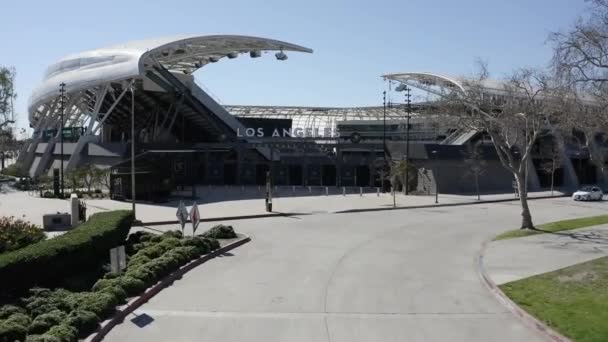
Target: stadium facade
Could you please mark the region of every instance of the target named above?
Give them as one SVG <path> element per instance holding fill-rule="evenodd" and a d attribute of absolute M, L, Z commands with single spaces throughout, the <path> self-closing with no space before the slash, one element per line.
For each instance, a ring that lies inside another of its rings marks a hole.
<path fill-rule="evenodd" d="M 489 140 L 480 132 L 461 130 L 439 122 L 438 109 L 433 103 L 391 104 L 387 106 L 340 108 L 258 106 L 222 106 L 198 84 L 192 73 L 208 64 L 245 55 L 256 58 L 271 50 L 278 60 L 286 60 L 288 52 L 312 53 L 311 49 L 285 42 L 255 37 L 223 35 L 183 36 L 139 41 L 84 52 L 66 57 L 47 69 L 41 85 L 32 93 L 28 110 L 30 125 L 34 130 L 31 142 L 20 155 L 19 161 L 32 177 L 51 173 L 62 165 L 66 173 L 88 163 L 111 169 L 113 197 L 130 198 L 130 145 L 135 140 L 136 157 L 137 197 L 143 200 L 160 200 L 176 189 L 206 184 L 263 185 L 270 170 L 275 185 L 379 187 L 382 180 L 377 169 L 387 158 L 397 160 L 408 158 L 417 170 L 417 191 L 429 192 L 439 184 L 443 193 L 472 193 L 474 189 L 466 162 L 469 144 L 480 142 L 485 163 L 480 185 L 482 192 L 512 191 L 512 176 L 502 168 Z M 597 171 L 590 164 L 586 155 L 577 149 L 566 146 L 563 163 L 556 176 L 556 185 L 573 189 L 581 183 L 595 183 Z M 457 79 L 430 73 L 385 74 L 386 79 L 432 93 L 438 88 L 463 87 Z M 530 162 L 528 184 L 531 191 L 547 187 L 548 177 L 539 168 L 548 155 L 541 142 Z M 495 85 L 487 84 L 487 92 L 495 92 Z M 61 83 L 66 91 L 60 96 Z"/>

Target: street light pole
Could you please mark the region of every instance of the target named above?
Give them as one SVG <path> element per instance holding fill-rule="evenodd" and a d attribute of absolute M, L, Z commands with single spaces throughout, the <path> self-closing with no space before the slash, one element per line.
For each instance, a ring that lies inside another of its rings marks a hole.
<path fill-rule="evenodd" d="M 131 84 L 130 88 L 131 94 L 131 186 L 132 208 L 134 219 L 136 219 L 136 194 L 135 183 L 136 185 L 135 176 L 135 116 L 135 104 L 134 89 L 135 85 Z"/>
<path fill-rule="evenodd" d="M 437 161 L 437 150 L 430 151 L 433 156 L 433 159 L 436 165 L 435 166 L 433 169 L 434 176 L 435 182 L 435 188 L 436 186 L 435 193 L 435 203 L 438 204 L 438 196 L 439 192 L 438 187 L 438 169 L 439 167 Z"/>
<path fill-rule="evenodd" d="M 407 112 L 406 129 L 406 160 L 405 181 L 405 195 L 409 195 L 409 133 L 410 127 L 411 105 L 411 88 L 405 86 L 406 94 L 405 92 L 407 106 L 406 108 Z"/>
<path fill-rule="evenodd" d="M 382 183 L 381 185 L 382 189 L 383 194 L 385 190 L 384 178 L 385 178 L 386 167 L 387 163 L 386 154 L 386 91 L 383 91 L 383 156 L 382 177 Z"/>
<path fill-rule="evenodd" d="M 61 197 L 64 198 L 64 142 L 63 135 L 64 115 L 65 107 L 64 109 L 65 95 L 65 88 L 66 84 L 62 82 L 60 85 L 60 107 L 61 105 L 60 112 L 60 125 L 59 129 L 60 139 L 60 177 L 61 193 Z"/>

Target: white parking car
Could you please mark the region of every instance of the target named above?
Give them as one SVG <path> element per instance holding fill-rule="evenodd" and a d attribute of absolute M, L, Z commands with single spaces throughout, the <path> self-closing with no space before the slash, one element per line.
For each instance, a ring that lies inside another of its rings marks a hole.
<path fill-rule="evenodd" d="M 573 194 L 572 197 L 575 201 L 581 201 L 602 200 L 603 196 L 603 194 L 602 190 L 598 187 L 593 186 L 587 186 L 589 187 L 584 187 Z"/>

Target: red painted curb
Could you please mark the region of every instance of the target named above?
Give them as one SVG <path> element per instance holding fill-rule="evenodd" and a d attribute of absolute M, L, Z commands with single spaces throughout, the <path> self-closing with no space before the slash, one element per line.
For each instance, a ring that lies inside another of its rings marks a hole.
<path fill-rule="evenodd" d="M 483 263 L 483 259 L 487 248 L 491 240 L 485 240 L 477 257 L 478 273 L 482 281 L 498 301 L 528 327 L 534 330 L 549 341 L 560 342 L 572 342 L 569 338 L 565 337 L 525 311 L 509 298 L 488 275 Z"/>
<path fill-rule="evenodd" d="M 154 285 L 149 288 L 140 296 L 132 299 L 125 305 L 118 309 L 114 316 L 102 324 L 98 331 L 84 340 L 87 342 L 101 342 L 107 334 L 117 325 L 123 322 L 127 315 L 128 315 L 147 302 L 162 290 L 170 285 L 176 280 L 180 278 L 186 273 L 196 267 L 224 253 L 251 241 L 250 237 L 244 236 L 243 238 L 227 245 L 219 248 L 188 263 L 173 273 L 167 276 Z"/>

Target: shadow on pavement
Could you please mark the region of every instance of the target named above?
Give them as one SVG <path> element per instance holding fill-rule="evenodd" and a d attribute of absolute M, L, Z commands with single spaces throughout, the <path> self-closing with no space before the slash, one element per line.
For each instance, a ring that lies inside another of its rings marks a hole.
<path fill-rule="evenodd" d="M 134 314 L 136 317 L 132 319 L 131 318 L 131 322 L 140 328 L 143 328 L 148 325 L 154 322 L 154 318 L 145 313 L 143 313 L 139 315 Z"/>

